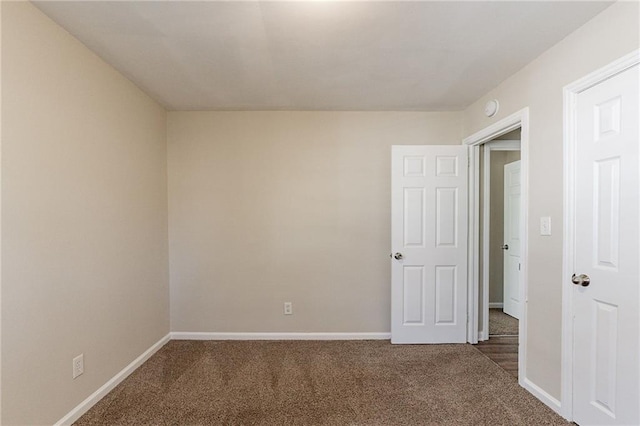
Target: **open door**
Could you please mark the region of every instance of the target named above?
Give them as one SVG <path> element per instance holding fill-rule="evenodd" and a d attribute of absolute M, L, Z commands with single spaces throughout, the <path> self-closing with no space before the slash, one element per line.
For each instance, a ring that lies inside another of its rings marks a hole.
<path fill-rule="evenodd" d="M 502 246 L 504 259 L 503 266 L 503 286 L 504 290 L 503 303 L 503 312 L 517 319 L 520 319 L 521 313 L 521 303 L 520 264 L 521 243 L 520 232 L 521 228 L 520 223 L 521 189 L 521 161 L 515 161 L 504 166 L 504 245 Z"/>
<path fill-rule="evenodd" d="M 392 292 L 391 343 L 465 343 L 467 334 L 467 179 L 468 167 L 466 146 L 392 146 Z"/>

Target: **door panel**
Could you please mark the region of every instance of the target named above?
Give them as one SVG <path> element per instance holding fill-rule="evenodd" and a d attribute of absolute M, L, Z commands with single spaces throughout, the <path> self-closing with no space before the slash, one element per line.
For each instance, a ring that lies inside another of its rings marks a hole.
<path fill-rule="evenodd" d="M 392 343 L 461 343 L 466 341 L 466 314 L 467 292 L 466 284 L 467 256 L 467 148 L 462 146 L 393 146 L 392 151 L 392 254 L 401 253 L 403 258 L 392 258 Z"/>
<path fill-rule="evenodd" d="M 447 188 L 436 188 L 436 247 L 455 247 L 458 241 L 457 236 L 457 229 L 458 215 L 457 202 L 458 198 L 457 193 L 457 188 Z"/>
<path fill-rule="evenodd" d="M 639 166 L 640 159 L 638 123 L 638 95 L 640 74 L 636 66 L 578 94 L 577 100 L 577 132 L 575 190 L 575 274 L 586 274 L 589 278 L 588 286 L 580 277 L 573 280 L 574 320 L 573 362 L 574 420 L 581 425 L 640 425 L 640 317 L 638 313 L 640 306 L 639 276 L 640 250 Z"/>
<path fill-rule="evenodd" d="M 436 266 L 436 270 L 435 289 L 436 293 L 435 320 L 435 324 L 455 324 L 457 318 L 456 305 L 456 290 L 458 286 L 456 275 L 456 266 Z"/>
<path fill-rule="evenodd" d="M 521 195 L 521 161 L 515 161 L 504 166 L 504 240 L 506 249 L 503 250 L 504 261 L 503 264 L 503 285 L 504 289 L 503 302 L 503 311 L 509 315 L 519 319 L 521 311 L 521 303 L 520 266 L 521 258 L 520 217 Z"/>
<path fill-rule="evenodd" d="M 403 325 L 414 324 L 423 325 L 424 323 L 424 274 L 424 266 L 408 266 L 403 269 L 403 305 L 404 307 L 403 312 L 404 318 Z"/>
<path fill-rule="evenodd" d="M 613 268 L 617 267 L 619 240 L 618 220 L 620 211 L 619 213 L 620 158 L 613 158 L 595 162 L 595 218 L 594 223 L 596 254 L 596 261 L 599 266 Z"/>
<path fill-rule="evenodd" d="M 425 205 L 425 192 L 424 188 L 404 188 L 404 247 L 424 247 L 425 229 L 424 221 L 425 217 L 424 211 Z"/>

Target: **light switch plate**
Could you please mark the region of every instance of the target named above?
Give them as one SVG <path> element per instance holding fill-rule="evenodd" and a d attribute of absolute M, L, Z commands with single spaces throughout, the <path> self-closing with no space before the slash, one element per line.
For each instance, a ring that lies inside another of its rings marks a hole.
<path fill-rule="evenodd" d="M 551 218 L 547 216 L 545 217 L 541 217 L 540 220 L 540 235 L 543 236 L 551 236 Z"/>

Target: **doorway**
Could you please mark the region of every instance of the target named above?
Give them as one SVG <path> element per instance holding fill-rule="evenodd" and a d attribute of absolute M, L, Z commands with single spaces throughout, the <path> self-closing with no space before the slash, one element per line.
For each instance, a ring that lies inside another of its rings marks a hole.
<path fill-rule="evenodd" d="M 479 205 L 481 226 L 480 231 L 480 281 L 481 297 L 480 306 L 482 319 L 480 326 L 479 341 L 487 340 L 494 336 L 518 336 L 518 324 L 522 302 L 519 272 L 521 268 L 520 247 L 520 202 L 522 189 L 521 180 L 521 164 L 520 145 L 521 131 L 519 128 L 484 144 L 480 148 L 482 159 L 480 163 L 480 201 Z"/>
<path fill-rule="evenodd" d="M 478 349 L 512 376 L 518 377 L 518 340 L 521 303 L 519 272 L 520 268 L 520 203 L 521 193 L 520 128 L 481 145 L 480 152 L 482 159 L 480 163 L 480 238 L 481 260 L 480 264 L 481 320 Z"/>
<path fill-rule="evenodd" d="M 469 175 L 470 189 L 469 258 L 470 260 L 468 282 L 470 298 L 469 307 L 469 342 L 476 344 L 489 338 L 489 326 L 491 322 L 489 318 L 489 273 L 492 268 L 483 268 L 485 261 L 485 254 L 490 253 L 491 240 L 483 238 L 482 232 L 485 219 L 490 220 L 490 216 L 482 214 L 482 195 L 483 182 L 482 175 L 485 152 L 489 151 L 489 161 L 492 153 L 501 147 L 503 151 L 520 151 L 520 202 L 515 223 L 519 233 L 519 258 L 517 274 L 521 304 L 518 315 L 517 335 L 499 337 L 503 339 L 509 339 L 510 351 L 509 369 L 516 375 L 521 386 L 529 389 L 525 382 L 526 360 L 526 332 L 527 310 L 526 302 L 527 288 L 527 244 L 528 228 L 527 224 L 528 200 L 528 134 L 529 112 L 527 107 L 517 112 L 464 139 L 464 144 L 470 147 L 470 171 Z M 519 144 L 514 136 L 519 130 Z M 504 245 L 503 241 L 498 248 Z M 497 308 L 501 305 L 492 305 Z"/>

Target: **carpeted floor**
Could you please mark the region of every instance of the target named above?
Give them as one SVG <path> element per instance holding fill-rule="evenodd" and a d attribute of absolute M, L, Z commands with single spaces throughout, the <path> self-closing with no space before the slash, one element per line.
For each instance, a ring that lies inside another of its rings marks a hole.
<path fill-rule="evenodd" d="M 562 425 L 567 423 L 517 384 L 517 380 L 488 359 L 472 345 L 392 345 L 386 341 L 171 341 L 81 418 L 76 425 L 119 425 L 123 424 L 228 425 L 347 425 Z"/>
<path fill-rule="evenodd" d="M 489 335 L 506 335 L 511 336 L 519 334 L 519 325 L 518 320 L 503 312 L 502 309 L 493 309 L 489 309 Z"/>

